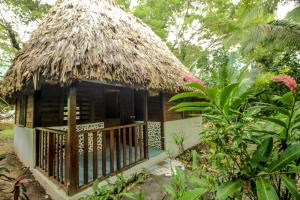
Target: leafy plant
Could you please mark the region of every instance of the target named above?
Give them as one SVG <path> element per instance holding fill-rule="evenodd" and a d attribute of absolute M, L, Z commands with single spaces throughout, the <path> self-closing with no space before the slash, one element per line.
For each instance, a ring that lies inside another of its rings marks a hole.
<path fill-rule="evenodd" d="M 208 124 L 202 133 L 203 143 L 209 144 L 209 152 L 205 156 L 207 161 L 200 170 L 210 171 L 210 176 L 214 177 L 215 189 L 209 192 L 215 192 L 216 199 L 225 199 L 229 197 L 259 199 L 283 199 L 298 198 L 295 182 L 296 172 L 293 170 L 299 166 L 297 161 L 300 157 L 300 145 L 299 141 L 300 119 L 300 103 L 298 87 L 294 79 L 288 76 L 278 76 L 273 78 L 273 82 L 283 82 L 289 87 L 290 91 L 282 95 L 274 95 L 272 102 L 263 102 L 258 98 L 260 94 L 254 89 L 256 73 L 251 70 L 247 67 L 243 68 L 237 72 L 230 72 L 230 66 L 222 66 L 217 73 L 217 80 L 214 86 L 207 88 L 198 83 L 190 83 L 186 85 L 194 91 L 178 94 L 171 98 L 170 101 L 175 101 L 180 99 L 193 98 L 198 101 L 185 101 L 170 108 L 179 112 L 186 111 L 201 111 L 203 117 Z M 185 182 L 178 191 L 185 187 L 189 187 L 190 183 Z"/>
<path fill-rule="evenodd" d="M 210 180 L 206 178 L 204 174 L 200 173 L 195 169 L 199 166 L 196 165 L 197 155 L 197 153 L 194 151 L 192 152 L 193 156 L 192 166 L 193 164 L 193 170 L 189 172 L 189 171 L 186 172 L 180 169 L 181 168 L 176 168 L 174 173 L 171 179 L 170 184 L 164 186 L 165 189 L 169 197 L 173 199 L 188 200 L 194 200 L 198 199 L 204 195 L 209 189 L 211 185 L 209 181 Z"/>
<path fill-rule="evenodd" d="M 183 134 L 179 134 L 175 133 L 172 135 L 172 138 L 174 142 L 177 146 L 179 151 L 179 154 L 182 154 L 183 153 L 185 149 L 184 150 L 184 146 L 183 142 L 184 144 L 184 139 L 185 139 Z"/>
<path fill-rule="evenodd" d="M 99 186 L 99 180 L 97 179 L 93 184 L 93 188 L 94 194 L 83 198 L 81 199 L 88 200 L 115 200 L 120 199 L 123 197 L 127 197 L 127 198 L 135 200 L 135 199 L 139 200 L 143 200 L 144 198 L 144 193 L 142 192 L 141 191 L 139 195 L 135 195 L 134 193 L 128 192 L 126 191 L 128 186 L 135 184 L 139 184 L 144 182 L 145 179 L 148 174 L 144 169 L 141 173 L 136 174 L 130 178 L 129 179 L 125 179 L 122 173 L 118 175 L 117 176 L 117 180 L 113 183 L 107 180 L 107 184 L 103 186 Z"/>

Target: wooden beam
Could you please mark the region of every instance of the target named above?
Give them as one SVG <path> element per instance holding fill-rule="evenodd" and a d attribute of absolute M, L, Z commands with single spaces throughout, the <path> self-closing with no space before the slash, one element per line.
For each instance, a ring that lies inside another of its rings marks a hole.
<path fill-rule="evenodd" d="M 148 91 L 145 91 L 144 100 L 144 110 L 143 108 L 144 112 L 144 115 L 145 129 L 143 137 L 144 141 L 144 152 L 145 158 L 149 159 L 148 143 L 148 100 L 149 96 Z"/>
<path fill-rule="evenodd" d="M 165 150 L 165 142 L 164 138 L 165 139 L 164 133 L 165 127 L 164 129 L 164 124 L 166 120 L 166 112 L 165 114 L 166 110 L 165 101 L 165 96 L 163 92 L 161 92 L 160 95 L 161 111 L 161 146 L 162 150 Z"/>
<path fill-rule="evenodd" d="M 71 86 L 69 90 L 68 101 L 68 130 L 66 140 L 66 163 L 65 170 L 66 180 L 67 192 L 69 196 L 73 195 L 78 191 L 79 187 L 79 163 L 78 142 L 78 135 L 76 131 L 76 87 L 72 86 Z"/>

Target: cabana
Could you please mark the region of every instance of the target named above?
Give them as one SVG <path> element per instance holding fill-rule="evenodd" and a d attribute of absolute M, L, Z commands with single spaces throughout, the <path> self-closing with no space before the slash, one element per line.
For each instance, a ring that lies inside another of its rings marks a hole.
<path fill-rule="evenodd" d="M 168 102 L 170 96 L 184 90 L 184 77 L 191 75 L 177 58 L 173 55 L 164 42 L 148 27 L 138 19 L 119 8 L 110 0 L 59 0 L 33 33 L 31 38 L 17 54 L 12 65 L 6 74 L 3 88 L 6 98 L 15 104 L 15 146 L 18 156 L 25 165 L 30 166 L 35 175 L 40 179 L 45 178 L 63 190 L 67 195 L 71 196 L 89 187 L 96 178 L 102 180 L 161 155 L 160 160 L 166 159 L 165 149 L 171 150 L 175 147 L 171 142 L 171 134 L 178 131 L 186 135 L 186 148 L 196 144 L 200 125 L 198 118 L 187 119 L 188 113 L 178 113 L 167 110 L 173 105 Z M 46 190 L 54 190 L 46 183 Z"/>

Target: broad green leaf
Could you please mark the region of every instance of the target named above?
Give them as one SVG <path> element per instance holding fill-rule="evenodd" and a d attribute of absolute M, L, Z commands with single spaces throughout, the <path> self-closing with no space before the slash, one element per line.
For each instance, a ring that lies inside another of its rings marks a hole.
<path fill-rule="evenodd" d="M 192 88 L 192 89 L 196 89 L 200 90 L 204 92 L 206 91 L 206 88 L 202 85 L 198 83 L 190 83 L 186 84 L 186 86 Z"/>
<path fill-rule="evenodd" d="M 245 130 L 251 132 L 263 133 L 271 135 L 274 135 L 279 136 L 279 134 L 273 131 L 262 130 L 250 129 Z"/>
<path fill-rule="evenodd" d="M 181 103 L 180 103 L 174 106 L 173 106 L 168 110 L 174 110 L 185 107 L 211 107 L 212 105 L 211 103 L 207 102 L 183 102 Z"/>
<path fill-rule="evenodd" d="M 192 170 L 195 170 L 197 167 L 197 153 L 194 149 L 192 152 Z"/>
<path fill-rule="evenodd" d="M 279 200 L 279 199 L 275 190 L 271 183 L 263 178 L 264 177 L 260 177 L 256 178 L 256 185 L 258 200 Z"/>
<path fill-rule="evenodd" d="M 283 180 L 283 185 L 287 188 L 294 198 L 295 199 L 300 199 L 300 194 L 297 189 L 296 184 L 296 182 L 292 179 L 284 175 L 282 175 L 281 178 L 282 182 Z"/>
<path fill-rule="evenodd" d="M 204 188 L 194 188 L 196 189 L 186 191 L 182 197 L 181 199 L 184 200 L 198 200 L 207 190 Z"/>
<path fill-rule="evenodd" d="M 253 155 L 252 159 L 258 162 L 258 161 L 262 161 L 266 158 L 269 157 L 272 152 L 273 144 L 273 139 L 274 138 L 271 137 L 267 138 L 258 146 L 256 150 L 253 154 Z"/>
<path fill-rule="evenodd" d="M 294 100 L 294 96 L 293 96 L 292 92 L 288 92 L 284 94 L 280 99 L 280 101 L 284 104 L 289 105 L 293 105 Z"/>
<path fill-rule="evenodd" d="M 288 127 L 287 126 L 285 122 L 279 119 L 271 117 L 259 117 L 259 119 L 260 119 L 274 123 L 284 128 Z"/>
<path fill-rule="evenodd" d="M 223 200 L 228 199 L 226 198 L 230 196 L 230 195 L 238 190 L 242 187 L 243 181 L 241 180 L 234 180 L 236 181 L 231 181 L 224 184 L 218 187 L 216 197 L 217 200 Z"/>
<path fill-rule="evenodd" d="M 285 151 L 280 154 L 278 159 L 272 162 L 268 171 L 272 172 L 275 171 L 279 170 L 283 168 L 289 164 L 293 161 L 299 158 L 300 156 L 300 144 L 294 144 L 290 146 L 285 150 Z"/>
<path fill-rule="evenodd" d="M 233 83 L 235 84 L 231 84 L 227 86 L 221 91 L 220 98 L 220 107 L 223 108 L 226 103 L 227 103 L 230 96 L 234 89 L 240 84 L 236 83 Z"/>
<path fill-rule="evenodd" d="M 277 111 L 277 112 L 282 114 L 288 117 L 290 117 L 290 111 L 284 108 L 275 106 L 265 106 L 267 107 L 263 107 L 267 110 L 273 110 Z"/>
<path fill-rule="evenodd" d="M 165 185 L 164 188 L 167 193 L 174 198 L 177 196 L 176 191 L 169 185 Z"/>
<path fill-rule="evenodd" d="M 295 124 L 291 127 L 291 132 L 293 132 L 295 130 L 299 130 L 300 128 L 300 122 L 299 122 Z"/>
<path fill-rule="evenodd" d="M 169 102 L 174 101 L 181 99 L 188 98 L 204 98 L 207 96 L 202 93 L 196 92 L 183 92 L 185 93 L 181 93 L 176 95 L 171 98 L 170 98 Z"/>
<path fill-rule="evenodd" d="M 218 98 L 219 93 L 219 89 L 216 87 L 212 87 L 214 88 L 209 88 L 206 92 L 207 96 L 210 101 L 214 103 L 218 102 L 217 98 Z"/>
<path fill-rule="evenodd" d="M 251 92 L 253 91 L 249 90 L 245 92 L 238 97 L 237 96 L 231 104 L 231 107 L 235 109 L 239 108 L 240 107 L 242 103 L 244 103 L 247 98 L 253 93 Z"/>
<path fill-rule="evenodd" d="M 177 112 L 192 111 L 205 111 L 206 107 L 184 107 L 174 110 Z"/>

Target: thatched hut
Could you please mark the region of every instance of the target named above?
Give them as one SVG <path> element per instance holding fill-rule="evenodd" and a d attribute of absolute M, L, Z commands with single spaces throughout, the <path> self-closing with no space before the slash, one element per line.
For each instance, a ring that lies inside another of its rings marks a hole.
<path fill-rule="evenodd" d="M 42 180 L 45 174 L 57 185 L 61 186 L 68 195 L 73 195 L 90 184 L 95 179 L 108 177 L 160 154 L 168 147 L 167 134 L 183 126 L 191 133 L 194 126 L 183 120 L 186 116 L 182 114 L 168 111 L 169 106 L 168 99 L 170 95 L 182 90 L 184 86 L 184 76 L 191 76 L 187 70 L 155 33 L 138 19 L 119 8 L 110 0 L 64 0 L 57 3 L 41 23 L 30 39 L 18 53 L 5 77 L 5 96 L 16 104 L 15 146 L 19 157 L 27 165 L 31 166 L 34 173 Z M 46 180 L 45 187 L 52 191 L 52 195 L 57 195 Z"/>

